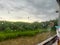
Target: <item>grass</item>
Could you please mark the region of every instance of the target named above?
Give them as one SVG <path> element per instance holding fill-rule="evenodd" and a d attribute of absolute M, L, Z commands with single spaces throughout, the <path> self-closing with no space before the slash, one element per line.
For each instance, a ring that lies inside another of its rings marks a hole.
<path fill-rule="evenodd" d="M 0 34 L 0 41 L 6 40 L 9 39 L 13 39 L 17 37 L 20 37 L 25 36 L 23 37 L 28 36 L 29 37 L 39 34 L 37 33 L 48 32 L 45 30 L 39 29 L 41 30 L 34 30 L 22 31 L 10 31 L 12 30 L 8 31 L 7 30 L 5 31 L 1 31 Z"/>
<path fill-rule="evenodd" d="M 37 29 L 39 30 L 34 30 L 22 31 L 10 31 L 12 30 L 8 31 L 10 30 L 6 31 L 8 30 L 4 31 L 0 31 L 0 45 L 35 45 L 43 41 L 51 36 L 52 36 L 56 33 L 53 31 L 52 30 L 50 34 L 46 29 Z M 50 35 L 50 36 L 49 37 L 49 35 Z"/>
<path fill-rule="evenodd" d="M 53 36 L 54 34 L 52 31 L 51 34 L 49 34 L 49 32 L 43 32 L 43 33 L 39 33 L 39 34 L 32 36 L 33 37 L 25 36 L 25 37 L 19 37 L 14 39 L 5 40 L 5 41 L 0 42 L 0 45 L 37 45 L 39 43 L 50 37 L 50 36 Z M 49 36 L 49 35 L 51 35 Z"/>

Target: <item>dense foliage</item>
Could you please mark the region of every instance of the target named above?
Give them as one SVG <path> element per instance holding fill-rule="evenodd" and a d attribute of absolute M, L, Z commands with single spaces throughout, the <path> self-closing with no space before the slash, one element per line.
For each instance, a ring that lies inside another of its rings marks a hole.
<path fill-rule="evenodd" d="M 39 23 L 39 22 L 30 23 L 22 22 L 10 22 L 4 21 L 0 21 L 0 31 L 7 30 L 18 30 L 23 31 L 30 30 L 34 30 L 38 29 L 47 28 L 47 26 L 50 24 L 48 23 L 52 21 L 50 21 L 44 22 Z M 55 23 L 54 28 L 56 24 L 57 26 L 57 21 L 55 20 L 53 20 L 53 22 Z"/>
<path fill-rule="evenodd" d="M 18 30 L 23 31 L 30 30 L 34 30 L 38 29 L 43 28 L 43 25 L 42 24 L 37 22 L 31 23 L 19 22 L 2 22 L 4 21 L 0 22 L 0 30 Z"/>

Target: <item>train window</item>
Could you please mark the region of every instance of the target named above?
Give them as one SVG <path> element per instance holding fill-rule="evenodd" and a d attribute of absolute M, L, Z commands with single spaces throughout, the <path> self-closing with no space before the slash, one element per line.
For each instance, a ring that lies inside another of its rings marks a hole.
<path fill-rule="evenodd" d="M 0 42 L 1 40 L 0 45 L 35 45 L 39 43 L 40 44 L 38 45 L 42 45 L 40 43 L 43 42 L 44 44 L 44 45 L 48 44 L 46 45 L 52 45 L 54 41 L 54 44 L 56 42 L 56 38 L 58 37 L 59 40 L 59 33 L 60 29 L 59 28 L 60 26 L 57 25 L 60 25 L 60 19 L 58 19 L 59 16 L 60 18 L 59 13 L 60 0 L 0 0 Z M 57 34 L 57 36 L 55 35 Z M 46 41 L 47 39 L 47 43 Z"/>

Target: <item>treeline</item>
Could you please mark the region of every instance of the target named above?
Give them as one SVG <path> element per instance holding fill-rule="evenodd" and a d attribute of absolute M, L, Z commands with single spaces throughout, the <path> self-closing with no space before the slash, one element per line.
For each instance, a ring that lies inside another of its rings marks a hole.
<path fill-rule="evenodd" d="M 42 22 L 36 22 L 32 23 L 22 22 L 10 22 L 4 21 L 0 21 L 0 31 L 7 30 L 19 30 L 23 31 L 30 30 L 43 29 L 47 28 L 49 24 L 51 21 Z M 55 24 L 53 28 L 55 27 L 56 24 L 57 26 L 57 20 L 52 20 L 53 23 L 54 21 L 54 25 Z"/>

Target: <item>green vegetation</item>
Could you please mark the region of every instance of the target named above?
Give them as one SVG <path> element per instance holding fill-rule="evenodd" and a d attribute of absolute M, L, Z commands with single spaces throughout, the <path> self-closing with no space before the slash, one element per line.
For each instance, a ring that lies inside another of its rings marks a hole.
<path fill-rule="evenodd" d="M 15 31 L 13 30 L 23 31 L 32 30 L 43 29 L 47 29 L 48 26 L 51 21 L 43 22 L 40 23 L 40 22 L 29 23 L 25 22 L 10 22 L 4 21 L 0 21 L 0 31 L 11 30 Z M 53 30 L 56 25 L 57 25 L 57 21 L 53 20 L 52 22 L 56 23 L 55 24 L 53 27 Z"/>
<path fill-rule="evenodd" d="M 33 36 L 39 33 L 42 33 L 47 32 L 47 28 L 49 24 L 50 21 L 44 22 L 39 23 L 39 22 L 30 23 L 22 22 L 10 22 L 4 21 L 0 21 L 0 41 L 7 40 L 5 39 L 10 39 L 23 36 L 25 37 L 26 36 Z M 55 29 L 55 25 L 57 25 L 57 22 L 55 20 L 53 21 L 55 24 L 52 28 L 51 30 L 54 32 L 56 28 Z"/>
<path fill-rule="evenodd" d="M 8 39 L 19 37 L 24 36 L 24 37 L 27 36 L 33 36 L 39 33 L 46 32 L 48 31 L 44 30 L 36 30 L 30 31 L 32 30 L 26 31 L 17 31 L 5 30 L 6 31 L 1 31 L 0 34 L 0 41 L 2 41 Z"/>

